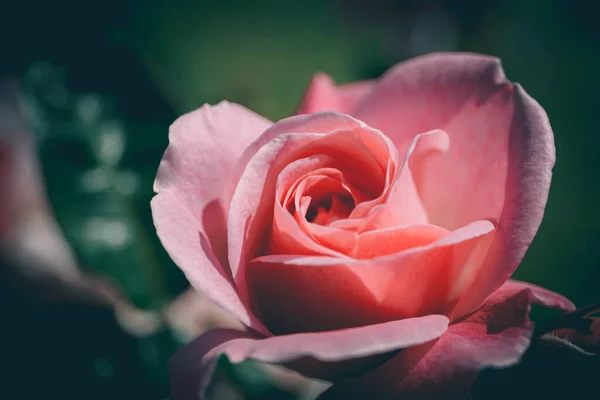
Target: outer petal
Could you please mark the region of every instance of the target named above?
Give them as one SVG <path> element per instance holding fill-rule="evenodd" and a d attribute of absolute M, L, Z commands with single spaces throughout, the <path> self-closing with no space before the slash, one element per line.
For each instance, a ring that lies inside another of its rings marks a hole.
<path fill-rule="evenodd" d="M 298 114 L 309 114 L 317 112 L 330 111 L 334 111 L 344 113 L 350 113 L 364 98 L 372 89 L 374 85 L 374 81 L 364 81 L 347 84 L 336 87 L 332 79 L 327 75 L 323 73 L 317 73 L 312 79 L 304 95 L 304 97 L 297 111 Z"/>
<path fill-rule="evenodd" d="M 494 226 L 488 221 L 478 221 L 466 227 L 443 236 L 431 244 L 383 257 L 363 260 L 344 259 L 335 257 L 297 256 L 264 256 L 253 260 L 247 267 L 247 280 L 252 308 L 268 328 L 276 334 L 339 329 L 354 326 L 361 326 L 393 320 L 431 314 L 449 314 L 463 288 L 457 288 L 464 273 L 472 273 L 471 269 L 479 266 L 493 236 Z"/>
<path fill-rule="evenodd" d="M 529 290 L 531 294 L 533 303 L 552 308 L 559 309 L 563 311 L 573 311 L 576 307 L 569 299 L 557 293 L 534 284 L 515 280 L 509 280 L 495 292 L 495 295 L 501 295 L 508 297 L 513 294 L 515 294 L 524 290 Z"/>
<path fill-rule="evenodd" d="M 529 321 L 528 315 L 531 303 L 545 306 L 572 310 L 572 304 L 564 297 L 539 287 L 518 282 L 508 282 L 489 297 L 480 309 L 461 322 L 451 325 L 446 333 L 436 341 L 405 350 L 395 357 L 374 370 L 356 379 L 350 379 L 331 388 L 319 399 L 348 398 L 350 394 L 356 398 L 366 396 L 387 399 L 467 398 L 478 371 L 487 367 L 506 367 L 517 362 L 528 346 L 533 330 L 533 323 Z"/>
<path fill-rule="evenodd" d="M 453 230 L 474 220 L 487 219 L 496 222 L 498 231 L 485 266 L 477 278 L 477 283 L 458 307 L 455 315 L 463 315 L 473 310 L 512 274 L 524 256 L 540 225 L 547 199 L 555 155 L 553 135 L 546 113 L 522 88 L 507 81 L 498 58 L 466 53 L 441 53 L 418 57 L 398 65 L 385 74 L 349 114 L 380 130 L 391 139 L 402 153 L 416 134 L 434 129 L 442 129 L 449 135 L 452 145 L 447 152 L 434 155 L 420 168 L 412 169 L 415 182 L 431 223 Z"/>
<path fill-rule="evenodd" d="M 181 117 L 170 127 L 170 143 L 161 162 L 154 187 L 157 194 L 151 202 L 154 221 L 159 238 L 175 263 L 182 269 L 193 286 L 212 301 L 230 312 L 246 325 L 264 331 L 259 322 L 246 310 L 230 280 L 230 274 L 226 256 L 226 227 L 227 203 L 233 189 L 228 180 L 238 159 L 247 146 L 271 125 L 269 121 L 238 105 L 223 102 L 214 107 L 206 106 Z"/>
<path fill-rule="evenodd" d="M 513 102 L 514 112 L 511 124 L 504 206 L 498 224 L 498 233 L 484 264 L 471 289 L 458 305 L 455 311 L 456 316 L 464 315 L 471 311 L 491 292 L 507 280 L 521 262 L 541 223 L 548 196 L 555 156 L 553 134 L 546 113 L 537 102 L 527 95 L 520 85 L 515 85 L 513 93 Z"/>
<path fill-rule="evenodd" d="M 225 329 L 210 331 L 176 353 L 171 360 L 171 387 L 173 400 L 188 400 L 203 398 L 218 356 L 224 353 L 234 364 L 248 359 L 252 359 L 268 363 L 283 364 L 309 376 L 325 379 L 330 379 L 363 370 L 372 366 L 374 361 L 382 362 L 378 355 L 389 358 L 389 353 L 399 349 L 422 344 L 437 338 L 446 331 L 449 319 L 440 315 L 430 315 L 422 318 L 416 318 L 357 328 L 326 332 L 297 334 L 260 339 L 243 332 Z"/>

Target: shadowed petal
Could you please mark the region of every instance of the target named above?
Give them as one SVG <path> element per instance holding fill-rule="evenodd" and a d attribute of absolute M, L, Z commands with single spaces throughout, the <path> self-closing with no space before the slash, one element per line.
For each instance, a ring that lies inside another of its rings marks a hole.
<path fill-rule="evenodd" d="M 517 362 L 528 347 L 533 330 L 533 324 L 528 317 L 531 304 L 537 304 L 555 308 L 572 309 L 572 303 L 563 297 L 548 290 L 511 280 L 491 295 L 478 310 L 462 321 L 451 325 L 446 332 L 436 341 L 406 349 L 374 370 L 360 377 L 343 381 L 326 392 L 319 399 L 347 398 L 350 394 L 359 398 L 367 395 L 372 398 L 395 399 L 467 398 L 477 373 L 484 368 L 493 367 L 500 368 L 510 366 Z"/>
<path fill-rule="evenodd" d="M 283 364 L 308 376 L 326 379 L 336 378 L 341 374 L 335 370 L 344 370 L 341 375 L 360 372 L 363 368 L 372 366 L 374 356 L 387 354 L 396 350 L 428 342 L 442 335 L 447 330 L 448 318 L 438 315 L 432 315 L 424 317 L 397 321 L 357 328 L 325 332 L 296 334 L 270 337 L 262 339 L 247 333 L 233 330 L 221 329 L 208 332 L 180 350 L 172 357 L 170 365 L 172 400 L 195 400 L 203 397 L 219 355 L 224 354 L 235 364 L 250 359 L 275 364 Z M 366 360 L 366 364 L 357 361 Z M 344 365 L 347 360 L 351 365 Z"/>

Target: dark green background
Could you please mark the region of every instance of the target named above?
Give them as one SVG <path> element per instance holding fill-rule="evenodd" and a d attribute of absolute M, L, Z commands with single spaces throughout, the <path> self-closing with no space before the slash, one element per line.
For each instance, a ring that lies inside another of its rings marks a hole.
<path fill-rule="evenodd" d="M 313 72 L 325 71 L 340 83 L 376 77 L 394 64 L 421 53 L 437 50 L 473 51 L 500 56 L 509 79 L 519 82 L 546 109 L 555 133 L 557 160 L 546 216 L 538 235 L 515 277 L 559 291 L 581 305 L 600 300 L 600 227 L 600 127 L 600 28 L 597 2 L 581 0 L 441 1 L 344 0 L 332 1 L 146 1 L 138 0 L 72 1 L 58 0 L 50 2 L 24 0 L 5 5 L 0 26 L 0 76 L 18 77 L 35 111 L 43 115 L 43 129 L 36 128 L 48 192 L 60 224 L 84 266 L 113 277 L 138 307 L 159 308 L 185 287 L 185 280 L 162 249 L 153 230 L 149 207 L 152 181 L 166 144 L 168 125 L 181 113 L 224 99 L 240 103 L 274 120 L 291 114 Z M 118 348 L 132 357 L 114 363 L 125 371 L 108 378 L 91 377 L 71 397 L 57 389 L 65 398 L 77 398 L 80 389 L 89 398 L 135 398 L 146 389 L 142 398 L 165 398 L 164 360 L 177 343 L 169 334 L 151 340 L 151 344 L 135 343 L 122 334 L 106 335 L 106 317 L 91 318 L 86 312 L 88 322 L 99 326 L 90 332 L 79 332 L 74 318 L 66 318 L 66 329 L 84 349 L 96 349 L 95 335 L 107 349 Z M 112 176 L 136 176 L 131 191 L 109 189 L 85 194 L 78 184 L 83 173 L 102 165 L 97 136 L 106 122 L 116 122 L 124 140 L 120 157 L 109 165 Z M 85 236 L 85 228 L 93 218 L 119 222 L 131 234 L 126 244 L 115 250 Z M 46 360 L 34 370 L 49 382 L 79 370 L 85 361 L 60 356 L 76 348 L 68 340 L 55 360 Z M 76 105 L 91 99 L 99 110 L 92 122 L 83 124 Z M 150 346 L 154 355 L 151 361 L 141 356 L 144 344 Z M 41 356 L 23 344 L 27 359 L 39 360 Z M 65 332 L 57 332 L 57 340 L 65 341 Z M 34 318 L 51 318 L 45 312 Z"/>

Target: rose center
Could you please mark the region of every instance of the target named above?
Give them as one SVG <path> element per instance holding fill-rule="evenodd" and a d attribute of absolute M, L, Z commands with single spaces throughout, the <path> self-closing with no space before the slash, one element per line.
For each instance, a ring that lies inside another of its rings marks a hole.
<path fill-rule="evenodd" d="M 335 221 L 348 218 L 355 206 L 354 199 L 350 196 L 332 196 L 319 201 L 311 201 L 306 214 L 306 221 L 321 225 L 328 225 Z"/>

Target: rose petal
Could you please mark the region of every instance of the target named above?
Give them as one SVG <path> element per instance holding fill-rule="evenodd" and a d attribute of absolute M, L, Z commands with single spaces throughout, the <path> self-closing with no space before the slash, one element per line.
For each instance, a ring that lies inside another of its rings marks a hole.
<path fill-rule="evenodd" d="M 318 399 L 348 398 L 350 394 L 359 398 L 365 397 L 387 399 L 408 398 L 412 399 L 447 398 L 467 398 L 478 371 L 488 367 L 507 367 L 519 361 L 521 356 L 528 347 L 533 330 L 533 323 L 529 321 L 528 315 L 531 303 L 562 308 L 570 302 L 561 296 L 544 289 L 519 282 L 509 282 L 492 294 L 477 311 L 464 320 L 449 327 L 446 333 L 436 341 L 407 349 L 374 370 L 360 377 L 351 379 L 334 386 Z"/>
<path fill-rule="evenodd" d="M 457 306 L 456 315 L 463 315 L 474 309 L 488 294 L 507 280 L 521 262 L 537 231 L 542 219 L 548 195 L 555 155 L 553 135 L 546 113 L 537 102 L 527 95 L 520 85 L 515 85 L 513 93 L 514 116 L 511 125 L 508 167 L 504 208 L 498 224 L 498 232 L 487 258 L 472 288 Z"/>
<path fill-rule="evenodd" d="M 372 89 L 374 82 L 370 81 L 357 82 L 343 85 L 336 87 L 332 79 L 327 75 L 323 73 L 319 73 L 314 76 L 309 84 L 301 104 L 297 110 L 297 114 L 308 114 L 325 111 L 335 111 L 343 113 L 350 113 L 355 107 Z"/>
<path fill-rule="evenodd" d="M 447 152 L 435 155 L 423 167 L 414 170 L 415 182 L 432 223 L 453 230 L 474 220 L 485 219 L 498 221 L 503 208 L 508 159 L 508 147 L 513 109 L 512 86 L 505 78 L 499 62 L 496 58 L 467 54 L 442 54 L 418 57 L 400 64 L 388 71 L 351 114 L 383 132 L 391 139 L 401 152 L 405 151 L 416 134 L 442 128 L 449 136 L 452 145 Z"/>
<path fill-rule="evenodd" d="M 564 311 L 573 311 L 576 307 L 569 299 L 558 293 L 531 283 L 510 279 L 496 291 L 493 295 L 508 297 L 524 290 L 529 290 L 533 304 L 542 305 L 546 307 L 558 309 Z"/>
<path fill-rule="evenodd" d="M 440 130 L 434 130 L 416 135 L 406 151 L 403 163 L 385 196 L 358 205 L 347 220 L 342 220 L 333 225 L 337 227 L 353 228 L 360 232 L 376 229 L 412 224 L 429 224 L 428 216 L 416 188 L 410 167 L 419 166 L 428 161 L 428 156 L 435 153 L 447 151 L 449 146 L 449 139 L 447 134 Z"/>
<path fill-rule="evenodd" d="M 225 217 L 228 211 L 226 207 L 233 188 L 227 182 L 238 159 L 246 147 L 271 125 L 269 121 L 238 105 L 223 102 L 213 108 L 207 105 L 181 117 L 170 127 L 170 143 L 161 162 L 154 187 L 157 194 L 151 202 L 154 221 L 161 242 L 175 263 L 183 270 L 191 284 L 206 297 L 228 311 L 245 324 L 261 331 L 266 332 L 260 323 L 245 308 L 230 280 L 226 254 L 226 232 Z"/>
<path fill-rule="evenodd" d="M 428 245 L 450 233 L 443 228 L 433 225 L 408 225 L 399 227 L 376 230 L 365 232 L 357 236 L 356 243 L 350 254 L 353 258 L 362 259 L 373 258 L 396 254 L 409 249 Z"/>
<path fill-rule="evenodd" d="M 448 136 L 440 130 L 417 135 L 408 151 L 402 166 L 398 172 L 392 172 L 396 181 L 387 185 L 382 194 L 373 200 L 366 200 L 362 191 L 355 188 L 352 183 L 364 186 L 364 181 L 355 179 L 360 173 L 355 166 L 360 166 L 360 159 L 345 168 L 343 173 L 338 170 L 330 170 L 323 167 L 336 165 L 330 156 L 319 155 L 295 161 L 286 166 L 278 177 L 276 197 L 280 203 L 282 197 L 286 203 L 291 201 L 289 192 L 295 192 L 296 210 L 300 209 L 299 203 L 303 196 L 309 181 L 322 182 L 326 176 L 337 179 L 338 188 L 329 192 L 336 193 L 346 190 L 354 199 L 356 206 L 348 219 L 340 219 L 327 226 L 321 226 L 308 222 L 303 215 L 297 216 L 296 221 L 300 229 L 295 226 L 286 208 L 277 203 L 274 211 L 273 230 L 270 241 L 270 254 L 321 255 L 334 255 L 338 252 L 349 256 L 357 246 L 358 235 L 354 231 L 360 232 L 410 224 L 427 224 L 427 218 L 413 183 L 409 166 L 425 161 L 425 157 L 435 151 L 445 151 L 448 147 Z M 359 251 L 353 253 L 353 258 L 364 253 L 365 248 L 362 244 Z M 376 251 L 368 251 L 373 257 L 377 256 Z M 387 246 L 389 251 L 378 256 L 390 254 L 391 247 Z M 394 164 L 398 163 L 392 153 Z M 301 183 L 294 187 L 293 181 Z M 313 180 L 315 174 L 321 178 Z M 347 177 L 353 182 L 346 182 Z M 385 192 L 392 190 L 391 195 Z"/>
<path fill-rule="evenodd" d="M 272 231 L 269 240 L 268 254 L 275 254 L 327 255 L 336 256 L 343 256 L 343 255 L 314 241 L 313 238 L 289 212 L 288 205 L 292 200 L 296 189 L 295 185 L 306 175 L 317 170 L 321 170 L 325 167 L 332 165 L 334 161 L 331 157 L 319 154 L 310 157 L 297 160 L 288 164 L 278 176 L 276 190 L 276 198 L 274 210 Z"/>
<path fill-rule="evenodd" d="M 401 63 L 386 73 L 348 113 L 381 131 L 392 140 L 401 153 L 407 148 L 415 134 L 441 128 L 449 135 L 452 145 L 448 152 L 436 154 L 411 171 L 431 223 L 452 230 L 475 220 L 486 219 L 496 222 L 498 232 L 485 265 L 477 279 L 477 283 L 460 304 L 458 314 L 468 314 L 508 278 L 519 264 L 539 228 L 546 203 L 555 155 L 552 131 L 545 112 L 519 85 L 508 82 L 497 58 L 467 53 L 437 53 L 423 56 Z M 322 91 L 314 90 L 310 104 L 330 104 L 317 98 Z"/>
<path fill-rule="evenodd" d="M 296 222 L 307 235 L 313 240 L 325 248 L 330 249 L 343 254 L 348 254 L 355 244 L 357 233 L 345 230 L 333 228 L 318 224 L 318 218 L 325 214 L 317 209 L 317 214 L 314 221 L 309 222 L 306 216 L 310 201 L 316 201 L 318 200 L 305 195 L 307 190 L 310 192 L 309 186 L 315 187 L 316 184 L 326 182 L 330 183 L 335 182 L 337 186 L 331 186 L 327 192 L 331 196 L 336 188 L 340 192 L 344 192 L 345 190 L 341 181 L 342 178 L 336 179 L 328 177 L 325 179 L 314 180 L 319 177 L 311 176 L 304 180 L 299 186 L 296 192 L 296 207 L 295 218 Z M 300 195 L 305 203 L 303 207 L 299 207 L 299 201 Z M 330 211 L 334 210 L 333 206 L 336 202 L 332 198 L 332 207 Z M 280 253 L 281 254 L 298 254 L 294 252 Z M 276 240 L 276 236 L 272 236 L 272 240 Z M 279 253 L 269 253 L 273 255 Z M 346 191 L 347 195 L 351 194 Z"/>
<path fill-rule="evenodd" d="M 379 132 L 346 115 L 334 113 L 324 113 L 292 117 L 278 122 L 254 143 L 251 150 L 265 142 L 246 164 L 231 202 L 231 211 L 228 222 L 228 241 L 230 266 L 242 298 L 247 298 L 245 279 L 245 264 L 249 259 L 265 254 L 266 235 L 272 222 L 276 196 L 277 177 L 287 165 L 297 160 L 320 154 L 324 154 L 342 162 L 342 168 L 352 172 L 358 167 L 377 184 L 386 173 L 387 161 L 382 159 L 382 152 L 391 147 L 391 142 Z"/>
<path fill-rule="evenodd" d="M 349 253 L 355 245 L 357 234 L 351 231 L 324 226 L 308 222 L 303 212 L 299 212 L 298 202 L 300 197 L 304 196 L 308 180 L 318 183 L 327 178 L 337 183 L 336 187 L 330 190 L 328 194 L 342 192 L 353 198 L 355 204 L 362 202 L 370 196 L 353 184 L 357 184 L 361 187 L 368 186 L 368 184 L 347 171 L 342 172 L 336 168 L 332 168 L 335 164 L 335 160 L 331 157 L 320 154 L 292 162 L 279 174 L 276 193 L 278 201 L 275 206 L 273 222 L 273 229 L 270 239 L 270 246 L 268 254 L 325 255 L 338 256 L 344 257 L 342 253 Z M 296 201 L 294 217 L 290 214 L 288 205 L 292 202 L 292 194 Z"/>
<path fill-rule="evenodd" d="M 312 256 L 265 256 L 252 260 L 247 267 L 247 281 L 252 308 L 271 331 L 278 334 L 295 332 L 339 329 L 352 326 L 360 326 L 429 314 L 445 314 L 451 311 L 461 292 L 456 286 L 456 281 L 466 270 L 472 273 L 471 263 L 479 267 L 495 228 L 489 221 L 479 221 L 446 235 L 426 246 L 414 248 L 389 256 L 360 260 Z M 389 246 L 382 242 L 373 244 L 382 247 Z"/>
<path fill-rule="evenodd" d="M 343 370 L 345 375 L 357 367 L 359 371 L 372 363 L 363 364 L 356 361 L 367 360 L 377 355 L 385 355 L 396 350 L 425 343 L 438 337 L 444 333 L 448 325 L 448 319 L 440 315 L 430 315 L 425 317 L 416 318 L 357 328 L 318 333 L 309 333 L 270 337 L 262 339 L 245 332 L 223 329 L 210 331 L 178 351 L 172 358 L 170 364 L 171 389 L 173 398 L 179 400 L 203 398 L 219 355 L 226 354 L 231 362 L 236 363 L 251 359 L 268 363 L 284 364 L 309 376 L 325 379 L 335 378 L 338 374 L 335 370 Z M 308 363 L 312 364 L 310 368 L 302 368 Z M 344 365 L 346 361 L 351 362 L 350 366 Z"/>

